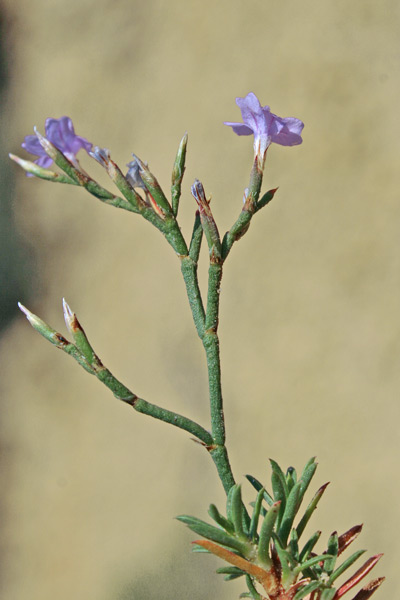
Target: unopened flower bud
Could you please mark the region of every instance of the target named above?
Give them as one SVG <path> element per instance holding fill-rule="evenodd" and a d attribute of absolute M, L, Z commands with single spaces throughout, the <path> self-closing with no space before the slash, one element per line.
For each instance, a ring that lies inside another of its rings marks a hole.
<path fill-rule="evenodd" d="M 191 188 L 192 194 L 198 204 L 201 224 L 209 246 L 210 258 L 213 262 L 220 262 L 221 256 L 221 243 L 218 229 L 211 211 L 210 204 L 206 197 L 203 185 L 199 180 L 195 180 L 195 181 Z"/>

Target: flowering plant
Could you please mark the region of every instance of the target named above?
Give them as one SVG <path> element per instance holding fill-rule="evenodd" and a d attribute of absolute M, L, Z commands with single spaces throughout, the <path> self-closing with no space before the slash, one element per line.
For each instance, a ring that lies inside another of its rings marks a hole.
<path fill-rule="evenodd" d="M 211 421 L 209 430 L 188 417 L 153 404 L 138 396 L 114 376 L 97 355 L 76 315 L 63 299 L 64 318 L 72 341 L 68 340 L 21 304 L 19 305 L 32 326 L 51 343 L 74 358 L 86 371 L 97 378 L 113 392 L 114 396 L 139 412 L 173 425 L 191 434 L 211 456 L 227 496 L 226 517 L 212 503 L 208 513 L 215 525 L 185 514 L 177 518 L 202 538 L 194 542 L 193 550 L 215 554 L 228 564 L 217 570 L 228 580 L 244 577 L 248 589 L 242 596 L 260 600 L 264 598 L 271 600 L 338 600 L 361 581 L 380 559 L 381 554 L 372 556 L 351 576 L 337 587 L 337 581 L 365 551 L 356 551 L 338 565 L 338 558 L 357 537 L 362 527 L 358 524 L 339 536 L 335 530 L 330 536 L 325 551 L 313 552 L 322 533 L 317 531 L 303 543 L 303 533 L 327 486 L 320 487 L 301 514 L 300 508 L 317 467 L 314 457 L 309 460 L 299 475 L 292 466 L 285 473 L 276 462 L 271 460 L 271 492 L 250 474 L 246 477 L 256 492 L 256 497 L 249 512 L 242 499 L 241 487 L 234 479 L 226 444 L 218 331 L 220 287 L 225 262 L 234 244 L 248 231 L 253 217 L 273 199 L 276 188 L 261 194 L 264 167 L 268 148 L 273 143 L 289 146 L 301 144 L 303 124 L 299 119 L 278 117 L 266 106 L 262 107 L 255 94 L 249 93 L 246 97 L 235 99 L 242 113 L 243 122 L 225 122 L 237 135 L 254 135 L 254 157 L 248 186 L 245 190 L 241 212 L 229 230 L 221 237 L 202 183 L 196 179 L 190 190 L 197 204 L 190 242 L 185 239 L 178 222 L 178 212 L 186 158 L 187 134 L 181 140 L 173 167 L 170 200 L 145 162 L 134 155 L 125 174 L 113 160 L 108 149 L 92 145 L 88 140 L 75 134 L 71 119 L 64 117 L 46 120 L 44 137 L 38 132 L 25 138 L 22 148 L 39 157 L 33 162 L 10 155 L 29 175 L 51 181 L 84 187 L 88 192 L 107 204 L 142 216 L 161 232 L 178 257 L 195 326 L 207 359 Z M 103 167 L 119 191 L 120 196 L 103 187 L 81 168 L 76 155 L 83 149 Z M 198 281 L 197 270 L 203 236 L 208 246 L 209 268 L 207 296 L 205 303 Z M 353 600 L 368 600 L 384 579 L 377 578 L 367 584 L 354 596 Z M 53 162 L 62 172 L 47 170 Z"/>

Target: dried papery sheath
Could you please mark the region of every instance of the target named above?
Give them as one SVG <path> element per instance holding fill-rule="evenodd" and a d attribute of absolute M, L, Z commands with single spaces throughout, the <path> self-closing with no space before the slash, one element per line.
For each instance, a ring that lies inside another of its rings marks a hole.
<path fill-rule="evenodd" d="M 127 164 L 128 168 L 129 168 L 126 177 L 127 181 L 131 184 L 132 187 L 138 187 L 143 189 L 147 191 L 147 188 L 141 176 L 140 171 L 139 161 L 142 162 L 135 154 L 132 154 L 134 160 Z M 141 163 L 143 164 L 147 166 L 147 163 Z"/>
<path fill-rule="evenodd" d="M 106 168 L 107 168 L 108 165 L 110 160 L 110 153 L 108 149 L 95 146 L 94 150 L 88 152 L 90 156 L 94 159 L 102 166 Z"/>

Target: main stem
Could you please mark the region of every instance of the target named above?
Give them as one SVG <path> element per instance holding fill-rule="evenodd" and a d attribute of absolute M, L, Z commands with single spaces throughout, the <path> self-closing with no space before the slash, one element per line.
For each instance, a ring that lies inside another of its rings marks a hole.
<path fill-rule="evenodd" d="M 210 263 L 209 272 L 207 307 L 207 311 L 204 310 L 198 283 L 197 270 L 197 256 L 182 256 L 181 267 L 194 322 L 199 336 L 202 341 L 206 354 L 208 373 L 211 421 L 211 429 L 213 444 L 208 449 L 217 469 L 222 484 L 226 493 L 235 483 L 225 443 L 225 426 L 221 385 L 221 372 L 220 363 L 219 340 L 217 332 L 218 326 L 220 284 L 222 276 L 222 264 Z"/>

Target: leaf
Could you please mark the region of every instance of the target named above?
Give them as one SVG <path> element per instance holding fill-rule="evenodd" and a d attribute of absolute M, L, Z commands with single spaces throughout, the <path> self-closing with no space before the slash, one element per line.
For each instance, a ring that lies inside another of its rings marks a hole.
<path fill-rule="evenodd" d="M 175 518 L 188 526 L 194 532 L 206 538 L 223 545 L 234 549 L 245 555 L 249 549 L 249 545 L 238 539 L 230 535 L 223 530 L 215 527 L 197 518 L 185 515 L 182 515 Z"/>
<path fill-rule="evenodd" d="M 316 531 L 307 542 L 304 546 L 300 554 L 299 558 L 301 562 L 305 559 L 307 559 L 309 555 L 318 541 L 321 535 L 321 531 Z"/>
<path fill-rule="evenodd" d="M 359 525 L 355 525 L 343 534 L 339 536 L 339 549 L 338 556 L 356 539 L 362 530 L 363 524 Z"/>
<path fill-rule="evenodd" d="M 281 520 L 281 524 L 278 535 L 282 542 L 285 548 L 289 534 L 298 508 L 298 503 L 301 491 L 302 482 L 300 481 L 295 484 L 288 496 L 284 512 Z"/>
<path fill-rule="evenodd" d="M 328 582 L 330 585 L 346 570 L 366 551 L 364 550 L 359 550 L 353 554 L 346 560 L 333 572 L 329 578 Z"/>
<path fill-rule="evenodd" d="M 293 573 L 297 575 L 301 572 L 310 567 L 315 565 L 320 562 L 324 562 L 332 558 L 332 556 L 331 555 L 323 554 L 324 555 L 320 555 L 314 556 L 303 563 L 299 565 L 293 569 Z"/>
<path fill-rule="evenodd" d="M 244 571 L 255 578 L 264 588 L 267 594 L 274 595 L 279 590 L 279 585 L 273 570 L 266 570 L 257 565 L 254 564 L 224 548 L 208 540 L 196 540 L 195 543 L 205 548 L 220 558 Z"/>
<path fill-rule="evenodd" d="M 329 483 L 326 483 L 318 489 L 318 490 L 309 504 L 304 514 L 304 515 L 299 523 L 296 528 L 299 539 L 300 538 L 310 518 L 317 506 L 317 505 Z"/>
<path fill-rule="evenodd" d="M 290 551 L 293 558 L 297 561 L 299 561 L 299 554 L 298 539 L 296 529 L 292 529 L 291 534 L 291 536 L 289 544 Z"/>
<path fill-rule="evenodd" d="M 211 504 L 209 508 L 208 513 L 213 520 L 230 534 L 234 534 L 234 527 L 232 523 L 222 515 L 219 512 L 217 508 L 214 504 Z"/>
<path fill-rule="evenodd" d="M 255 541 L 257 537 L 257 533 L 260 514 L 262 506 L 262 502 L 264 497 L 264 488 L 261 488 L 258 493 L 253 509 L 253 513 L 251 519 L 250 528 L 249 533 L 251 541 Z"/>
<path fill-rule="evenodd" d="M 314 581 L 300 588 L 296 593 L 293 599 L 294 600 L 301 600 L 305 597 L 310 594 L 314 591 L 321 587 L 321 582 L 317 581 Z"/>
<path fill-rule="evenodd" d="M 236 484 L 230 489 L 231 495 L 231 519 L 234 526 L 235 532 L 238 537 L 243 539 L 247 539 L 243 526 L 244 512 L 244 508 L 241 495 L 241 488 L 240 484 Z"/>
<path fill-rule="evenodd" d="M 342 596 L 348 591 L 360 582 L 371 570 L 377 563 L 384 554 L 379 554 L 373 556 L 365 562 L 361 568 L 351 577 L 337 590 L 337 594 L 336 598 L 338 599 Z"/>
<path fill-rule="evenodd" d="M 256 490 L 258 493 L 263 487 L 263 485 L 254 477 L 248 474 L 247 473 L 246 477 L 251 484 Z M 274 501 L 270 494 L 264 489 L 264 498 L 269 505 L 271 506 L 274 502 Z"/>
<path fill-rule="evenodd" d="M 278 516 L 280 508 L 280 502 L 278 501 L 270 508 L 265 517 L 261 526 L 259 537 L 258 552 L 258 557 L 261 563 L 269 567 L 272 563 L 271 559 L 269 555 L 269 547 L 272 534 L 274 526 Z"/>
<path fill-rule="evenodd" d="M 385 579 L 386 578 L 382 577 L 371 581 L 359 591 L 353 599 L 354 600 L 368 600 L 377 589 L 378 589 Z"/>
<path fill-rule="evenodd" d="M 339 548 L 338 536 L 336 531 L 331 534 L 331 535 L 328 541 L 327 554 L 330 554 L 333 558 L 324 562 L 324 571 L 329 575 L 332 573 L 335 566 Z"/>

